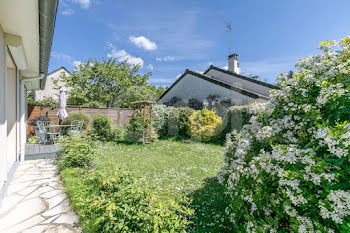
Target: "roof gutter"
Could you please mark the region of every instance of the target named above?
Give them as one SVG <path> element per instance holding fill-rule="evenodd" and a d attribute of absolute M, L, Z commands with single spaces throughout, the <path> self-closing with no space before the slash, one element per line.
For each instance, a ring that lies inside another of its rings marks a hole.
<path fill-rule="evenodd" d="M 58 6 L 58 0 L 39 0 L 39 26 L 40 48 L 40 59 L 39 68 L 40 76 L 45 77 L 40 80 L 40 89 L 44 90 L 46 83 L 46 78 L 51 51 L 54 32 L 55 26 L 56 17 Z"/>

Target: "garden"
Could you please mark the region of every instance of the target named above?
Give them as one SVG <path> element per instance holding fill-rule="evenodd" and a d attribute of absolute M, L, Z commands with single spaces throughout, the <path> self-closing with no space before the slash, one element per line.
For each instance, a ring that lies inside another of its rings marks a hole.
<path fill-rule="evenodd" d="M 92 120 L 91 127 L 83 137 L 67 137 L 61 141 L 61 151 L 57 159 L 64 185 L 71 200 L 73 209 L 78 213 L 84 231 L 89 232 L 350 232 L 350 142 L 350 37 L 337 41 L 321 42 L 321 54 L 299 61 L 293 74 L 282 74 L 277 78 L 280 89 L 272 92 L 268 103 L 242 107 L 236 106 L 228 108 L 225 114 L 219 113 L 215 107 L 196 110 L 186 107 L 155 105 L 153 111 L 153 120 L 143 119 L 142 115 L 134 115 L 129 124 L 123 128 L 113 127 L 108 116 L 99 116 Z M 152 135 L 152 143 L 141 146 L 144 125 Z"/>

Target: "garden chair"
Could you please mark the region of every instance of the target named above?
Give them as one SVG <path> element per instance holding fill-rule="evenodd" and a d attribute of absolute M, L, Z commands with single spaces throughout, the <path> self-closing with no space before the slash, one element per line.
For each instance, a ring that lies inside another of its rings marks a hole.
<path fill-rule="evenodd" d="M 54 145 L 57 142 L 59 134 L 58 132 L 51 132 L 50 124 L 45 124 L 44 122 L 38 121 L 37 123 L 39 130 L 40 133 L 45 135 L 43 144 L 45 144 L 49 141 L 51 141 Z"/>
<path fill-rule="evenodd" d="M 36 122 L 36 123 L 39 130 L 40 135 L 44 135 L 42 136 L 40 136 L 39 144 L 44 143 L 42 144 L 46 144 L 47 140 L 46 129 L 46 127 L 43 122 L 39 121 Z"/>
<path fill-rule="evenodd" d="M 72 121 L 72 125 L 68 132 L 68 134 L 72 136 L 75 135 L 81 136 L 83 126 L 83 122 L 81 121 L 80 121 L 74 120 L 76 121 Z"/>

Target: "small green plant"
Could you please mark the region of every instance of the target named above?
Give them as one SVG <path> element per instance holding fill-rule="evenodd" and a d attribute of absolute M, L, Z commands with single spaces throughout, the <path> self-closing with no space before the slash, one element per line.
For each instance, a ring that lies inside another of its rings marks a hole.
<path fill-rule="evenodd" d="M 74 111 L 76 112 L 71 112 L 69 113 L 67 118 L 65 120 L 64 118 L 63 124 L 66 125 L 71 125 L 73 121 L 82 121 L 83 123 L 83 129 L 87 129 L 88 126 L 91 120 L 90 116 L 83 112 L 79 111 Z"/>
<path fill-rule="evenodd" d="M 188 131 L 188 136 L 189 136 L 194 139 L 200 141 L 208 142 L 209 141 L 213 141 L 221 137 L 222 129 L 222 118 L 216 115 L 214 111 L 206 109 L 204 109 L 199 111 L 195 111 L 189 118 L 187 123 Z"/>
<path fill-rule="evenodd" d="M 37 136 L 33 136 L 29 138 L 28 141 L 28 142 L 33 144 L 37 142 L 39 138 Z"/>
<path fill-rule="evenodd" d="M 96 116 L 94 119 L 92 124 L 93 128 L 93 133 L 97 136 L 98 136 L 100 140 L 105 141 L 109 141 L 113 139 L 112 124 L 112 123 L 111 119 L 107 116 L 102 115 L 100 116 Z"/>
<path fill-rule="evenodd" d="M 71 137 L 66 137 L 60 141 L 61 143 L 61 147 L 57 157 L 58 164 L 61 169 L 69 167 L 90 167 L 92 160 L 95 155 L 95 151 L 92 138 L 88 136 L 82 137 L 76 136 Z"/>
<path fill-rule="evenodd" d="M 113 136 L 113 140 L 117 142 L 121 142 L 124 141 L 125 136 L 126 132 L 126 128 L 122 127 L 114 127 L 112 128 Z"/>

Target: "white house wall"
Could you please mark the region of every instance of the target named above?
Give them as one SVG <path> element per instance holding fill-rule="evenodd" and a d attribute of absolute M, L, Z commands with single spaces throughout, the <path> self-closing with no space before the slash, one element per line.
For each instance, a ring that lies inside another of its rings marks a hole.
<path fill-rule="evenodd" d="M 162 97 L 159 101 L 160 104 L 164 103 L 168 101 L 175 96 L 187 101 L 192 98 L 202 101 L 208 97 L 208 95 L 217 95 L 223 99 L 230 99 L 237 105 L 246 105 L 249 101 L 253 101 L 257 100 L 250 97 L 229 89 L 223 87 L 197 77 L 191 74 L 188 74 L 180 80 L 175 86 L 166 93 L 166 95 Z"/>
<path fill-rule="evenodd" d="M 13 68 L 8 68 L 7 71 L 7 97 L 8 101 L 7 106 L 7 144 L 9 145 L 7 148 L 7 172 L 11 172 L 10 171 L 17 159 L 17 104 L 17 100 L 16 95 L 17 97 L 16 76 L 16 72 Z"/>
<path fill-rule="evenodd" d="M 58 87 L 64 86 L 64 84 L 61 80 L 60 75 L 63 73 L 65 73 L 65 75 L 69 75 L 69 74 L 65 69 L 61 69 L 47 76 L 46 81 L 45 89 L 43 90 L 36 90 L 35 93 L 35 99 L 36 101 L 40 101 L 45 99 L 48 98 L 53 98 L 54 100 L 58 100 L 59 98 L 59 90 L 54 89 L 56 88 L 56 87 L 54 83 L 54 80 L 58 80 L 58 84 L 57 82 Z"/>
<path fill-rule="evenodd" d="M 249 81 L 236 77 L 214 69 L 211 69 L 205 74 L 213 77 L 219 80 L 233 85 L 240 88 L 257 93 L 267 97 L 270 95 L 269 91 L 273 89 L 270 88 L 265 86 Z"/>
<path fill-rule="evenodd" d="M 0 24 L 0 200 L 5 189 L 4 189 L 10 177 L 13 172 L 20 155 L 22 159 L 24 159 L 24 155 L 26 139 L 26 100 L 26 91 L 24 87 L 24 83 L 20 81 L 20 77 L 15 64 L 12 61 L 11 57 L 8 53 L 7 47 L 4 40 L 4 33 Z"/>
<path fill-rule="evenodd" d="M 0 24 L 0 191 L 4 183 L 7 179 L 7 157 L 6 159 L 7 153 L 7 106 L 7 77 L 6 52 L 6 48 L 4 40 L 4 33 L 2 28 Z"/>

